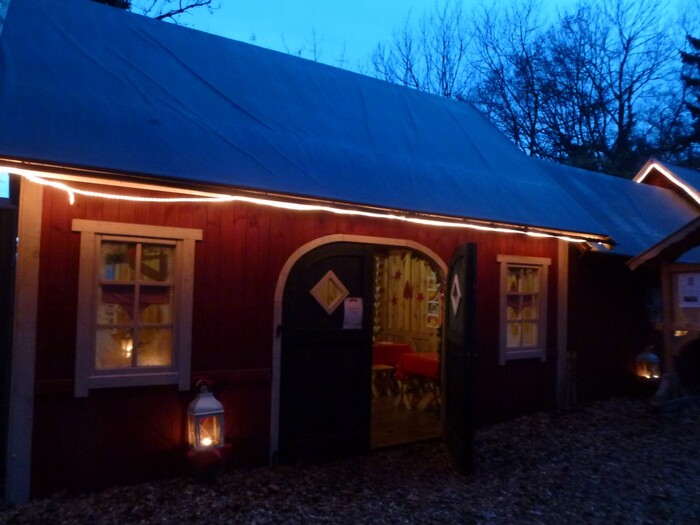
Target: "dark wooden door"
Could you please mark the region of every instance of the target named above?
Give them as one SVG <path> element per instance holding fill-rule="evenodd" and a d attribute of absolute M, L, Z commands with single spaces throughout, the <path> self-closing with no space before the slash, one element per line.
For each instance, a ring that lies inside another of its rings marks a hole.
<path fill-rule="evenodd" d="M 297 262 L 290 273 L 285 287 L 283 303 L 280 399 L 279 461 L 286 464 L 300 460 L 320 461 L 365 453 L 370 450 L 371 390 L 371 337 L 373 266 L 372 246 L 352 243 L 334 243 L 320 247 L 305 255 Z M 362 317 L 357 321 L 350 307 L 362 305 Z M 350 305 L 341 299 L 343 289 L 347 289 L 347 300 L 355 300 Z"/>
<path fill-rule="evenodd" d="M 474 468 L 473 459 L 473 427 L 472 418 L 474 361 L 475 353 L 475 335 L 476 245 L 471 243 L 459 247 L 453 256 L 448 273 L 445 307 L 444 382 L 444 439 L 457 470 L 464 473 L 472 472 Z"/>

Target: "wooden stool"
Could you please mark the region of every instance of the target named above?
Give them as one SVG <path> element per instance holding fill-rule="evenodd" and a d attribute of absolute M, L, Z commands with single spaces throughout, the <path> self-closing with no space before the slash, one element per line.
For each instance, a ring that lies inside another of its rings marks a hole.
<path fill-rule="evenodd" d="M 372 393 L 375 398 L 395 395 L 397 391 L 396 381 L 393 366 L 379 364 L 372 366 Z"/>

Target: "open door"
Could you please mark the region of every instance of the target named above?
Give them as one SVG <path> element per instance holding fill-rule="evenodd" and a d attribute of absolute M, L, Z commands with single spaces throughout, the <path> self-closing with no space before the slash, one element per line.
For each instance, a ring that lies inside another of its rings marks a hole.
<path fill-rule="evenodd" d="M 472 406 L 473 402 L 473 372 L 475 352 L 475 334 L 476 244 L 471 243 L 458 247 L 454 254 L 449 269 L 445 305 L 445 332 L 443 382 L 444 408 L 444 440 L 457 470 L 463 473 L 469 473 L 474 471 Z"/>

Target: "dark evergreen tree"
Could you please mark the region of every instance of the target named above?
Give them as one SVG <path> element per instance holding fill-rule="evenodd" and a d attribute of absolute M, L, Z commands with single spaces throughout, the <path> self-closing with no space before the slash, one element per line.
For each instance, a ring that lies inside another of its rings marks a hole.
<path fill-rule="evenodd" d="M 689 51 L 681 51 L 681 58 L 683 65 L 682 79 L 686 87 L 686 96 L 685 103 L 693 119 L 693 126 L 690 141 L 696 144 L 700 144 L 700 38 L 695 38 L 689 35 L 687 39 L 689 46 Z"/>

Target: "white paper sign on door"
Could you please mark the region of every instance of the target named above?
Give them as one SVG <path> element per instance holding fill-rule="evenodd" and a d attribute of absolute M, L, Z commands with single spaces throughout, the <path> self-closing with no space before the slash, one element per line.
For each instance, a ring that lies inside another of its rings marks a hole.
<path fill-rule="evenodd" d="M 363 307 L 363 298 L 351 297 L 344 300 L 344 318 L 343 329 L 362 329 Z"/>

